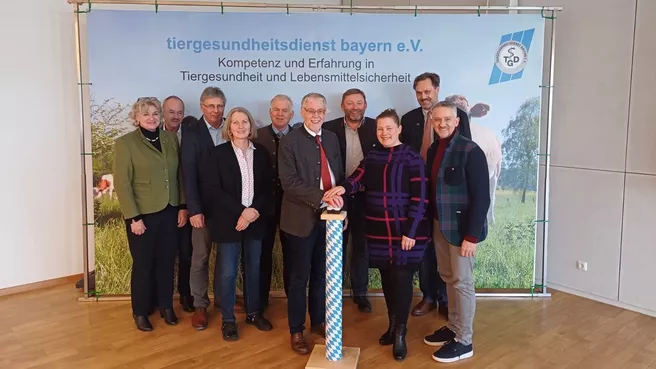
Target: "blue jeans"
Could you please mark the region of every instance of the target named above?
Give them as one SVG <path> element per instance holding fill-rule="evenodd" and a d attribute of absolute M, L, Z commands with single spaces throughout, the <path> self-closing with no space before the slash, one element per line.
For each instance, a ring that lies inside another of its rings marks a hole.
<path fill-rule="evenodd" d="M 260 298 L 259 294 L 260 282 L 260 262 L 262 241 L 252 239 L 246 236 L 241 242 L 234 242 L 218 243 L 217 248 L 217 259 L 215 265 L 215 284 L 218 284 L 218 290 L 220 295 L 218 299 L 223 322 L 235 322 L 234 307 L 236 300 L 236 282 L 241 253 L 244 270 L 244 281 L 243 285 L 246 313 L 250 315 L 260 312 Z"/>

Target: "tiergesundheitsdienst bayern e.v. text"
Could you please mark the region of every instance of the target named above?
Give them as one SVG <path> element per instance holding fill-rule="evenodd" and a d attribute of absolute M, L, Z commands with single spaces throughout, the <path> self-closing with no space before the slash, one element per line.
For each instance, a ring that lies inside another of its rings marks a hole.
<path fill-rule="evenodd" d="M 197 73 L 182 69 L 179 74 L 184 81 L 217 82 L 233 81 L 238 82 L 368 82 L 391 83 L 411 83 L 411 75 L 407 73 L 378 73 L 374 71 L 376 64 L 374 60 L 342 60 L 331 57 L 298 58 L 298 52 L 354 54 L 359 57 L 366 54 L 379 55 L 384 53 L 403 52 L 423 52 L 420 39 L 411 39 L 404 41 L 360 41 L 340 39 L 336 40 L 309 41 L 299 38 L 284 40 L 272 38 L 265 40 L 258 40 L 254 38 L 248 38 L 241 40 L 192 40 L 169 37 L 166 41 L 168 50 L 183 52 L 192 52 L 197 54 L 205 52 L 222 52 L 217 61 L 217 67 L 224 69 L 242 69 L 238 72 L 222 73 Z M 245 57 L 244 52 L 293 52 L 296 59 L 262 59 L 261 54 L 253 57 Z M 248 72 L 250 68 L 273 69 L 274 73 Z M 226 57 L 226 53 L 240 52 L 238 59 Z M 335 73 L 317 72 L 318 70 L 340 69 Z M 274 71 L 278 68 L 293 69 L 297 72 L 287 71 Z"/>

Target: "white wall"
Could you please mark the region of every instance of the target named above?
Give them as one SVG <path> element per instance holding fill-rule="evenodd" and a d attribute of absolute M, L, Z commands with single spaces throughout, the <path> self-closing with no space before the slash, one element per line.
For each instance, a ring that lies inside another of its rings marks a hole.
<path fill-rule="evenodd" d="M 656 316 L 656 299 L 651 282 L 656 280 L 656 248 L 650 232 L 656 219 L 656 121 L 651 109 L 656 83 L 656 26 L 648 22 L 656 16 L 656 3 L 652 0 L 520 0 L 520 5 L 563 5 L 565 10 L 557 15 L 556 56 L 552 145 L 551 195 L 548 249 L 548 283 L 551 287 Z M 577 260 L 588 262 L 588 272 L 576 270 Z"/>
<path fill-rule="evenodd" d="M 5 1 L 0 6 L 0 32 L 3 42 L 3 52 L 0 61 L 0 108 L 3 124 L 0 140 L 0 157 L 2 161 L 2 178 L 0 185 L 3 207 L 0 217 L 0 243 L 3 253 L 0 263 L 0 289 L 80 273 L 82 269 L 82 235 L 79 126 L 73 19 L 70 6 L 64 1 L 41 0 L 37 1 Z"/>

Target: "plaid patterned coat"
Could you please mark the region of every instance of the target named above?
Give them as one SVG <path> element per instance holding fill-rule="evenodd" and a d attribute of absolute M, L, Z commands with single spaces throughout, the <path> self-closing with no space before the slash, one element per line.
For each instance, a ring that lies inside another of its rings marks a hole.
<path fill-rule="evenodd" d="M 465 238 L 474 239 L 478 242 L 484 241 L 487 235 L 487 213 L 490 203 L 488 173 L 486 157 L 483 152 L 477 144 L 461 135 L 456 133 L 448 144 L 438 171 L 435 192 L 435 198 L 431 198 L 431 208 L 437 211 L 436 217 L 439 222 L 440 228 L 447 241 L 453 245 L 460 246 Z M 430 173 L 440 141 L 433 142 L 427 153 L 427 169 Z"/>
<path fill-rule="evenodd" d="M 410 268 L 416 271 L 423 256 L 429 240 L 429 220 L 426 215 L 429 202 L 428 179 L 425 170 L 425 163 L 419 154 L 408 145 L 403 144 L 390 148 L 382 148 L 369 151 L 357 169 L 343 184 L 347 194 L 353 194 L 364 187 L 366 196 L 365 217 L 366 240 L 371 268 L 385 268 L 393 264 Z M 415 246 L 410 250 L 401 250 L 402 235 L 415 240 Z"/>

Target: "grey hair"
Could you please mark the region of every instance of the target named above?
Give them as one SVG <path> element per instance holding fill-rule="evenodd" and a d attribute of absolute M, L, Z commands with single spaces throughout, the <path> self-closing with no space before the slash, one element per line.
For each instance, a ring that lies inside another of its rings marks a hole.
<path fill-rule="evenodd" d="M 293 102 L 289 96 L 284 94 L 277 94 L 271 99 L 270 104 L 271 106 L 276 101 L 282 100 L 287 101 L 290 105 L 290 106 L 293 110 Z"/>
<path fill-rule="evenodd" d="M 328 105 L 327 104 L 327 101 L 325 97 L 321 94 L 319 93 L 312 92 L 307 94 L 302 98 L 301 102 L 301 106 L 303 106 L 308 99 L 319 99 L 323 101 L 324 106 Z"/>
<path fill-rule="evenodd" d="M 211 86 L 206 88 L 205 88 L 202 93 L 200 99 L 200 103 L 202 104 L 206 100 L 210 98 L 220 98 L 223 102 L 223 104 L 226 104 L 227 102 L 225 94 L 220 88 Z"/>
<path fill-rule="evenodd" d="M 430 112 L 432 116 L 432 114 L 434 110 L 440 107 L 443 107 L 452 109 L 455 115 L 457 116 L 457 111 L 458 107 L 455 103 L 448 101 L 441 101 L 436 103 L 431 107 Z"/>
<path fill-rule="evenodd" d="M 445 101 L 450 102 L 454 104 L 459 108 L 464 111 L 468 111 L 468 109 L 469 103 L 467 99 L 464 95 L 455 94 L 449 96 L 445 98 Z"/>

